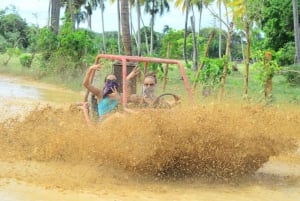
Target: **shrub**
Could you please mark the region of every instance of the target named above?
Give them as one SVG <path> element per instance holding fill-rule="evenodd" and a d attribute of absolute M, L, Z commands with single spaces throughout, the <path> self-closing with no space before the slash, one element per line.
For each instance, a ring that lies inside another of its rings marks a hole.
<path fill-rule="evenodd" d="M 299 72 L 300 66 L 298 65 L 292 65 L 288 67 L 283 70 L 283 74 L 288 82 L 292 85 L 298 85 L 299 87 L 300 83 L 300 70 Z"/>
<path fill-rule="evenodd" d="M 22 54 L 20 57 L 20 64 L 24 67 L 29 67 L 27 68 L 31 67 L 32 59 L 32 55 L 28 53 L 24 53 L 26 54 Z"/>
<path fill-rule="evenodd" d="M 284 47 L 279 50 L 275 55 L 279 65 L 281 66 L 290 65 L 294 63 L 295 57 L 295 50 L 294 43 L 292 42 L 288 42 L 290 43 L 285 44 Z"/>

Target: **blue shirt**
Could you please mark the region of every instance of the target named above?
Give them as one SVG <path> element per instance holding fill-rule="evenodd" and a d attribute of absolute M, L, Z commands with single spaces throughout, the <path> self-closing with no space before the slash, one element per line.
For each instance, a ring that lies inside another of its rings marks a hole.
<path fill-rule="evenodd" d="M 118 101 L 113 99 L 111 99 L 107 97 L 103 98 L 98 104 L 98 114 L 100 117 L 106 114 L 107 114 L 117 108 L 118 104 Z"/>

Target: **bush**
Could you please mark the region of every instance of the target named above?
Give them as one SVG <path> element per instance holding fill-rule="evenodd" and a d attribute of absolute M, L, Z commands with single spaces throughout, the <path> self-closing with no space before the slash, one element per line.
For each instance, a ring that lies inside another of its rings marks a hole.
<path fill-rule="evenodd" d="M 295 86 L 300 85 L 300 73 L 299 68 L 300 70 L 300 65 L 292 65 L 284 69 L 284 73 L 283 74 L 287 80 L 290 84 Z"/>
<path fill-rule="evenodd" d="M 32 59 L 32 55 L 28 53 L 24 53 L 26 54 L 22 54 L 20 57 L 20 64 L 24 67 L 29 67 L 27 68 L 31 67 Z"/>
<path fill-rule="evenodd" d="M 275 56 L 277 60 L 279 65 L 282 66 L 290 65 L 294 63 L 295 57 L 295 47 L 293 42 L 288 42 L 290 43 L 286 43 L 283 48 L 282 48 L 277 52 Z"/>

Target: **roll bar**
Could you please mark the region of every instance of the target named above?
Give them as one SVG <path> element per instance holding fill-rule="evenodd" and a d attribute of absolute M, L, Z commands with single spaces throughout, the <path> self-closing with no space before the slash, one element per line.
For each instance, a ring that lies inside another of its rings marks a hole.
<path fill-rule="evenodd" d="M 184 67 L 181 61 L 173 59 L 166 59 L 150 57 L 129 56 L 121 55 L 102 54 L 98 54 L 95 60 L 95 64 L 98 64 L 100 60 L 101 59 L 116 60 L 121 62 L 122 64 L 122 77 L 123 83 L 122 81 L 123 87 L 123 94 L 128 94 L 127 93 L 126 81 L 125 83 L 124 80 L 126 80 L 127 72 L 126 63 L 129 62 L 143 62 L 145 67 L 145 70 L 147 70 L 149 62 L 150 63 L 159 63 L 170 64 L 174 64 L 178 65 L 185 87 L 186 90 L 190 101 L 192 101 L 193 97 L 192 93 L 187 77 L 185 73 Z M 124 95 L 122 97 L 123 104 L 127 104 L 127 97 L 128 96 Z"/>

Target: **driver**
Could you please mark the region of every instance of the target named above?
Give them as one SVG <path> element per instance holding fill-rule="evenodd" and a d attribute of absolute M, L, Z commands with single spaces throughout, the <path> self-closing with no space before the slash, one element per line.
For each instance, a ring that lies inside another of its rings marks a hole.
<path fill-rule="evenodd" d="M 142 87 L 142 96 L 138 96 L 134 94 L 131 94 L 131 87 L 132 79 L 136 77 L 140 72 L 139 68 L 135 67 L 128 75 L 126 79 L 127 88 L 128 94 L 128 102 L 130 102 L 141 105 L 146 106 L 153 105 L 153 104 L 157 97 L 156 97 L 155 93 L 157 85 L 157 81 L 156 74 L 153 72 L 149 72 L 145 74 Z M 178 102 L 180 98 L 176 95 L 174 103 L 167 103 L 171 106 L 178 103 Z M 164 100 L 162 100 L 166 102 L 168 101 Z"/>

